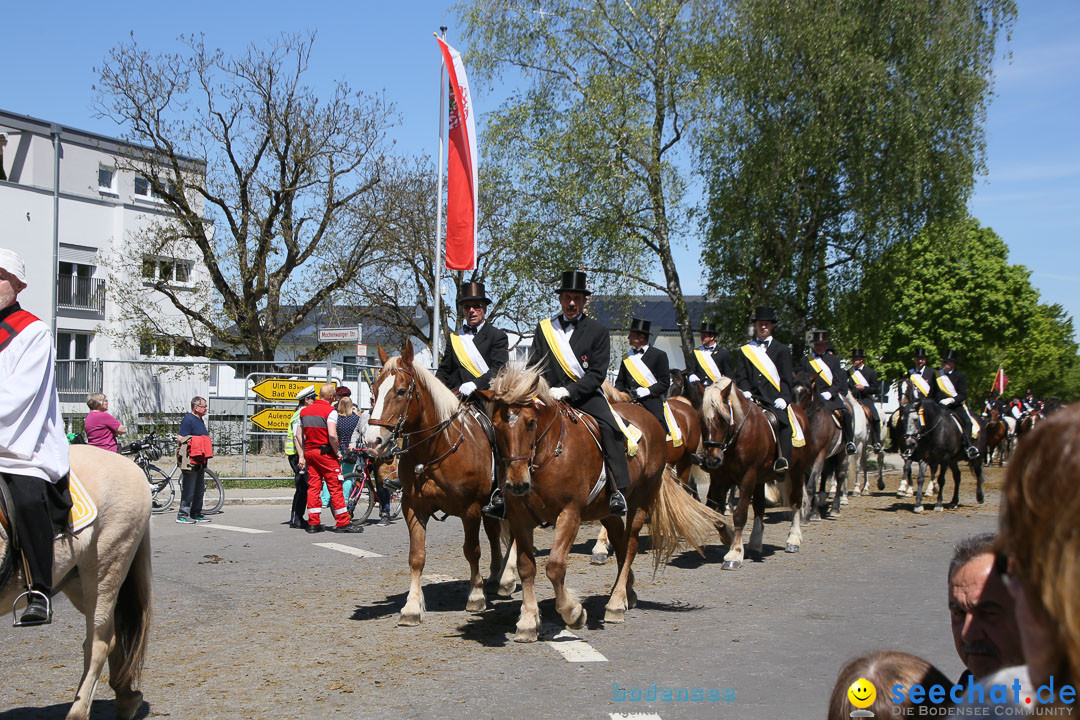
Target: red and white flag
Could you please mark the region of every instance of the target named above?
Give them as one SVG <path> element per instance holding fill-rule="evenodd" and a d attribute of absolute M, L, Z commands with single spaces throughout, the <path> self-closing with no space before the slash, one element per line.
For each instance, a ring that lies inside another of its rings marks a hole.
<path fill-rule="evenodd" d="M 473 270 L 476 266 L 476 237 L 478 194 L 477 151 L 473 104 L 465 70 L 460 53 L 437 37 L 449 78 L 450 91 L 449 116 L 449 130 L 446 268 L 453 270 Z"/>
<path fill-rule="evenodd" d="M 999 367 L 994 382 L 993 391 L 1001 394 L 1005 392 L 1005 388 L 1009 379 L 1005 374 L 1002 367 Z"/>

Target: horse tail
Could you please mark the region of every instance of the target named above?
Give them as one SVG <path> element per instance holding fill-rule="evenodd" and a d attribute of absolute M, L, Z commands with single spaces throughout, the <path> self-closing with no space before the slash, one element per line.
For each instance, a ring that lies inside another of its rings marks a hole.
<path fill-rule="evenodd" d="M 111 678 L 111 686 L 120 688 L 134 687 L 140 678 L 145 659 L 152 608 L 151 575 L 151 545 L 149 528 L 147 528 L 134 556 L 126 577 L 118 593 L 114 616 L 116 645 L 123 659 L 115 678 Z"/>
<path fill-rule="evenodd" d="M 674 469 L 669 465 L 665 469 L 657 495 L 648 517 L 649 529 L 653 553 L 654 572 L 660 565 L 668 562 L 680 545 L 683 539 L 703 556 L 703 547 L 719 527 L 723 526 L 723 516 L 697 501 L 681 487 Z"/>

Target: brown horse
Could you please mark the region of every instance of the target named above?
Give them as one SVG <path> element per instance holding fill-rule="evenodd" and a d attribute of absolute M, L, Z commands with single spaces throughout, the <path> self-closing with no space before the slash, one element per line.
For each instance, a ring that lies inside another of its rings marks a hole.
<path fill-rule="evenodd" d="M 582 628 L 587 614 L 577 597 L 564 586 L 567 558 L 582 520 L 600 520 L 611 534 L 618 562 L 618 577 L 606 607 L 605 622 L 623 622 L 626 610 L 635 606 L 632 565 L 637 552 L 640 531 L 648 516 L 655 567 L 667 560 L 680 544 L 680 535 L 700 551 L 702 539 L 712 532 L 714 514 L 681 490 L 665 468 L 666 452 L 663 429 L 650 413 L 637 405 L 619 405 L 616 412 L 642 431 L 636 454 L 628 460 L 631 484 L 627 493 L 627 524 L 609 513 L 609 490 L 595 420 L 551 398 L 547 383 L 537 372 L 514 362 L 503 367 L 484 396 L 492 401 L 492 413 L 500 455 L 507 466 L 503 482 L 511 532 L 518 548 L 518 565 L 523 591 L 523 601 L 514 639 L 519 642 L 535 642 L 541 621 L 534 588 L 536 568 L 533 544 L 533 529 L 542 523 L 555 523 L 555 533 L 545 571 L 555 590 L 557 610 L 570 628 Z"/>
<path fill-rule="evenodd" d="M 704 391 L 703 414 L 705 425 L 705 466 L 712 478 L 707 502 L 716 507 L 722 507 L 732 485 L 739 487 L 738 502 L 733 513 L 734 534 L 730 539 L 726 537 L 726 529 L 718 525 L 722 540 L 730 546 L 722 567 L 727 571 L 741 568 L 744 558 L 743 534 L 751 503 L 755 514 L 753 527 L 748 545 L 750 550 L 761 552 L 765 506 L 765 484 L 777 477 L 772 468 L 778 454 L 774 432 L 764 411 L 752 401 L 746 399 L 731 379 L 724 376 Z M 779 480 L 781 501 L 792 510 L 792 524 L 787 538 L 785 550 L 791 553 L 799 552 L 802 540 L 800 511 L 803 497 L 803 481 L 809 458 L 806 447 L 794 447 L 787 474 Z M 806 418 L 801 408 L 794 407 L 793 412 L 802 427 L 806 428 Z"/>
<path fill-rule="evenodd" d="M 373 408 L 364 439 L 367 446 L 382 455 L 398 454 L 399 479 L 402 486 L 402 510 L 410 535 L 410 590 L 399 619 L 399 625 L 415 625 L 422 622 L 425 608 L 421 579 L 426 557 L 426 524 L 437 511 L 462 518 L 465 537 L 463 551 L 470 567 L 470 589 L 466 610 L 477 614 L 486 608 L 483 579 L 479 570 L 480 550 L 479 531 L 482 520 L 489 539 L 491 551 L 491 580 L 498 577 L 501 564 L 498 521 L 482 517 L 481 509 L 490 496 L 494 469 L 491 446 L 479 421 L 430 371 L 415 362 L 411 343 L 406 341 L 401 357 L 389 358 L 380 345 L 379 356 L 384 368 L 374 384 Z"/>
<path fill-rule="evenodd" d="M 992 465 L 994 451 L 998 451 L 999 466 L 1003 465 L 1007 454 L 1009 429 L 1002 417 L 999 409 L 995 407 L 990 410 L 987 423 L 983 430 L 986 443 L 984 462 L 987 466 Z"/>
<path fill-rule="evenodd" d="M 845 489 L 845 477 L 839 472 L 846 457 L 843 452 L 842 431 L 834 414 L 821 404 L 819 393 L 814 392 L 812 378 L 804 374 L 797 376 L 793 385 L 793 398 L 796 405 L 803 408 L 807 416 L 806 448 L 810 454 L 811 462 L 806 484 L 807 505 L 804 509 L 804 519 L 813 520 L 815 511 L 822 520 L 830 514 L 825 488 L 829 477 L 837 477 L 838 483 L 831 510 L 832 515 L 839 516 L 840 505 Z"/>
<path fill-rule="evenodd" d="M 694 408 L 690 400 L 685 397 L 669 397 L 669 406 L 682 435 L 682 443 L 677 447 L 671 439 L 666 440 L 667 450 L 667 463 L 673 467 L 679 483 L 688 490 L 693 489 L 703 497 L 707 494 L 709 479 L 707 474 L 700 467 L 702 448 L 702 428 L 700 411 Z M 611 548 L 610 540 L 606 528 L 602 526 L 597 536 L 592 552 L 590 562 L 595 565 L 603 564 L 607 561 Z M 604 394 L 612 404 L 634 402 L 631 395 L 618 390 L 605 380 L 603 387 Z"/>

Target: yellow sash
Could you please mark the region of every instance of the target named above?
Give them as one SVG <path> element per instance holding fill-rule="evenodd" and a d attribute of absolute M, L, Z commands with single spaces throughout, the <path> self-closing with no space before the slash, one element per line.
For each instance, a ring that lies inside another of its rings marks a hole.
<path fill-rule="evenodd" d="M 633 379 L 642 387 L 647 388 L 656 383 L 656 379 L 653 375 L 651 371 L 644 363 L 641 355 L 636 354 L 627 356 L 622 363 Z"/>
<path fill-rule="evenodd" d="M 868 381 L 866 379 L 859 369 L 853 368 L 851 371 L 851 375 L 857 385 L 869 387 Z"/>
<path fill-rule="evenodd" d="M 72 534 L 88 526 L 96 520 L 98 511 L 94 502 L 72 470 L 69 474 L 69 491 L 72 502 L 72 507 L 69 513 L 69 528 Z"/>
<path fill-rule="evenodd" d="M 545 318 L 540 324 L 541 330 L 553 355 L 565 374 L 576 383 L 584 373 L 584 371 L 574 356 L 570 352 L 569 343 L 557 334 L 554 329 L 550 318 Z M 641 436 L 641 431 L 632 425 L 628 426 L 624 422 L 607 401 L 614 420 L 619 429 L 627 440 L 627 453 L 631 458 L 636 454 Z"/>
<path fill-rule="evenodd" d="M 967 407 L 965 402 L 963 407 L 969 418 L 971 422 L 971 435 L 973 439 L 978 438 L 979 430 L 979 424 L 969 408 Z"/>
<path fill-rule="evenodd" d="M 712 382 L 716 382 L 721 375 L 721 373 L 713 360 L 711 351 L 707 353 L 701 349 L 696 349 L 694 352 L 698 364 L 709 378 Z"/>
<path fill-rule="evenodd" d="M 909 378 L 913 385 L 925 396 L 929 396 L 930 392 L 930 387 L 926 380 L 918 373 L 910 373 Z"/>
<path fill-rule="evenodd" d="M 464 340 L 459 334 L 454 333 L 450 335 L 451 342 L 455 355 L 461 366 L 467 370 L 473 377 L 478 378 L 488 370 L 485 366 L 482 370 L 471 356 Z M 483 358 L 477 353 L 480 363 L 483 363 Z M 474 344 L 471 349 L 476 350 Z"/>
<path fill-rule="evenodd" d="M 957 393 L 954 386 L 949 378 L 944 373 L 937 376 L 936 381 L 939 388 L 949 397 L 955 397 Z"/>
<path fill-rule="evenodd" d="M 805 436 L 796 416 L 793 412 L 791 405 L 787 407 L 788 418 L 792 429 L 792 447 L 801 447 L 805 446 Z"/>
<path fill-rule="evenodd" d="M 763 360 L 762 355 L 758 353 L 755 349 L 747 343 L 739 348 L 747 358 L 762 375 L 767 378 L 777 391 L 780 391 L 779 374 L 771 360 L 765 355 Z"/>
<path fill-rule="evenodd" d="M 683 440 L 680 429 L 667 401 L 663 401 L 663 411 L 668 429 L 668 433 L 673 447 L 679 447 L 683 444 Z"/>
<path fill-rule="evenodd" d="M 817 358 L 811 356 L 809 361 L 811 366 L 820 377 L 825 381 L 828 386 L 832 386 L 833 382 L 833 378 L 831 370 L 824 362 Z"/>

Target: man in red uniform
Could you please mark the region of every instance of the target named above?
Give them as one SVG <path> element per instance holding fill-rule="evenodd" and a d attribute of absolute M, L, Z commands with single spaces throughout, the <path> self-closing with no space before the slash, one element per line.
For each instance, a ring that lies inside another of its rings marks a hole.
<path fill-rule="evenodd" d="M 324 480 L 330 493 L 330 503 L 336 522 L 333 532 L 358 533 L 363 531 L 362 526 L 351 524 L 342 489 L 341 472 L 338 452 L 337 413 L 331 402 L 335 397 L 335 387 L 331 384 L 323 384 L 320 389 L 318 399 L 300 411 L 300 426 L 296 434 L 296 442 L 300 449 L 298 463 L 300 469 L 308 468 L 308 533 L 316 533 L 324 530 L 320 520 L 322 484 Z"/>

